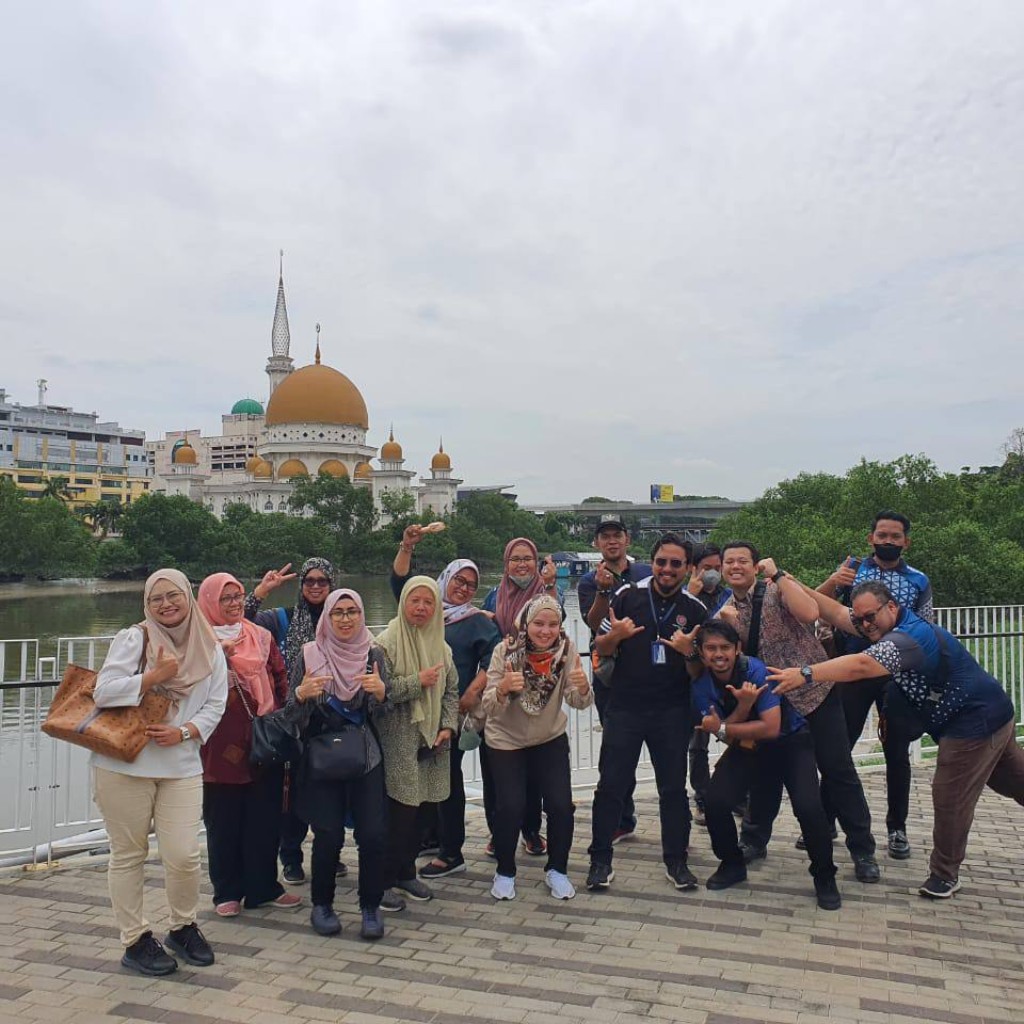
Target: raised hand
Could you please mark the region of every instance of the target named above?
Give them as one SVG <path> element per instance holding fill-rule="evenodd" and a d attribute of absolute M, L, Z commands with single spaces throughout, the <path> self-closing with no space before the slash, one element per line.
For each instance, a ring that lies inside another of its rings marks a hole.
<path fill-rule="evenodd" d="M 607 590 L 613 587 L 616 581 L 614 574 L 609 570 L 604 561 L 600 561 L 595 571 L 595 583 L 600 590 Z"/>
<path fill-rule="evenodd" d="M 268 571 L 254 589 L 253 594 L 260 600 L 265 599 L 269 593 L 286 583 L 296 578 L 297 574 L 289 572 L 293 563 L 286 563 L 281 569 Z"/>
<path fill-rule="evenodd" d="M 417 545 L 424 535 L 424 528 L 418 524 L 411 524 L 404 529 L 401 543 L 403 547 L 409 549 L 413 548 Z"/>
<path fill-rule="evenodd" d="M 569 673 L 568 680 L 569 684 L 580 696 L 585 697 L 588 693 L 590 689 L 590 684 L 582 665 L 579 655 L 577 654 L 575 660 L 575 664 Z"/>
<path fill-rule="evenodd" d="M 374 662 L 372 672 L 363 674 L 357 677 L 356 681 L 360 684 L 363 691 L 375 698 L 378 702 L 382 702 L 385 698 L 385 685 L 379 673 L 378 665 Z"/>
<path fill-rule="evenodd" d="M 853 556 L 848 556 L 847 560 L 845 560 L 830 577 L 830 581 L 837 587 L 850 587 L 856 582 L 857 570 L 851 567 L 848 563 Z"/>
<path fill-rule="evenodd" d="M 557 576 L 557 569 L 550 554 L 545 559 L 540 570 L 540 575 L 546 587 L 554 586 Z"/>
<path fill-rule="evenodd" d="M 444 667 L 442 663 L 420 671 L 418 678 L 422 688 L 427 689 L 437 684 L 439 680 L 441 672 Z"/>
<path fill-rule="evenodd" d="M 766 578 L 770 578 L 778 573 L 778 569 L 773 558 L 762 558 L 757 565 L 757 571 Z"/>
<path fill-rule="evenodd" d="M 525 680 L 522 672 L 514 671 L 510 660 L 506 659 L 506 669 L 505 674 L 498 686 L 499 693 L 503 696 L 507 697 L 521 693 L 525 685 Z"/>
<path fill-rule="evenodd" d="M 760 695 L 767 687 L 767 683 L 760 686 L 755 686 L 750 680 L 745 680 L 739 688 L 727 684 L 726 688 L 736 699 L 741 708 L 748 710 L 753 706 Z"/>
<path fill-rule="evenodd" d="M 613 608 L 609 608 L 609 618 L 610 626 L 609 635 L 612 635 L 620 642 L 631 638 L 644 631 L 644 627 L 636 625 L 630 617 L 625 617 L 621 619 L 617 618 Z"/>
<path fill-rule="evenodd" d="M 178 671 L 179 665 L 178 660 L 172 655 L 167 654 L 164 647 L 159 646 L 155 665 L 144 674 L 143 680 L 150 686 L 157 686 L 167 682 L 174 678 Z"/>
<path fill-rule="evenodd" d="M 685 657 L 689 657 L 693 655 L 695 648 L 695 640 L 701 626 L 697 625 L 688 633 L 684 632 L 681 628 L 677 628 L 670 639 L 659 637 L 657 642 L 669 647 L 677 653 Z"/>
<path fill-rule="evenodd" d="M 721 607 L 717 613 L 718 618 L 737 629 L 739 625 L 739 616 L 738 609 L 732 604 L 726 604 Z"/>

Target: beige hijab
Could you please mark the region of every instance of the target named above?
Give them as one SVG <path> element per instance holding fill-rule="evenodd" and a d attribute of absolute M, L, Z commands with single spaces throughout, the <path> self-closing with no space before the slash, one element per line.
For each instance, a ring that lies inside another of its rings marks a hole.
<path fill-rule="evenodd" d="M 147 663 L 151 667 L 156 664 L 160 648 L 178 660 L 178 671 L 172 679 L 155 689 L 175 701 L 183 700 L 197 683 L 211 675 L 218 642 L 212 628 L 200 611 L 187 577 L 176 569 L 159 569 L 147 579 L 144 591 L 145 622 L 148 630 Z M 161 625 L 152 615 L 149 608 L 149 600 L 153 587 L 161 580 L 169 582 L 185 594 L 188 602 L 188 611 L 184 620 L 177 626 L 170 628 Z"/>
<path fill-rule="evenodd" d="M 411 721 L 419 726 L 419 733 L 428 747 L 434 744 L 439 729 L 445 685 L 445 675 L 452 663 L 451 651 L 444 639 L 444 625 L 441 592 L 437 584 L 431 577 L 421 575 L 410 578 L 404 585 L 399 602 L 398 614 L 374 641 L 387 653 L 395 677 L 406 677 L 418 675 L 420 671 L 440 664 L 444 666 L 437 684 L 421 690 L 420 696 L 411 703 Z M 434 617 L 423 627 L 414 627 L 405 619 L 405 608 L 408 596 L 415 590 L 421 588 L 429 590 L 435 598 Z"/>

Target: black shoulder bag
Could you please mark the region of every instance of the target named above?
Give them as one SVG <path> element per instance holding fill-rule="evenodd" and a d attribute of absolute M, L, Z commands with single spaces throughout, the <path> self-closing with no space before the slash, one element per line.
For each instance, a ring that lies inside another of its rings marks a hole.
<path fill-rule="evenodd" d="M 755 585 L 752 597 L 752 611 L 750 624 L 744 652 L 748 657 L 756 657 L 759 649 L 761 619 L 764 600 L 767 586 L 766 581 L 760 580 Z"/>
<path fill-rule="evenodd" d="M 350 722 L 340 728 L 311 737 L 307 742 L 305 752 L 307 777 L 314 782 L 349 782 L 365 777 L 371 770 L 372 746 L 373 740 L 368 721 L 364 712 L 364 721 L 360 723 Z M 367 662 L 367 673 L 372 671 L 372 649 Z"/>

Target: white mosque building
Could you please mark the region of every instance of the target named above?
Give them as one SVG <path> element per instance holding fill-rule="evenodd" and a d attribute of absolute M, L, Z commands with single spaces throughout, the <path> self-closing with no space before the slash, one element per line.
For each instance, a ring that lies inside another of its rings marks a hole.
<path fill-rule="evenodd" d="M 285 512 L 295 477 L 310 476 L 348 477 L 355 486 L 371 489 L 378 511 L 383 493 L 411 493 L 417 511 L 445 515 L 453 510 L 461 480 L 453 476 L 451 460 L 442 443 L 431 459 L 430 474 L 414 483 L 416 472 L 405 468 L 404 453 L 391 428 L 388 440 L 378 449 L 368 443 L 369 415 L 362 394 L 347 376 L 322 362 L 318 335 L 314 363 L 295 369 L 290 354 L 290 334 L 281 267 L 267 370 L 270 396 L 266 408 L 254 398 L 241 398 L 223 418 L 220 436 L 203 436 L 199 430 L 173 431 L 147 445 L 154 475 L 152 492 L 184 495 L 205 505 L 219 517 L 230 504 L 241 503 L 258 512 Z"/>

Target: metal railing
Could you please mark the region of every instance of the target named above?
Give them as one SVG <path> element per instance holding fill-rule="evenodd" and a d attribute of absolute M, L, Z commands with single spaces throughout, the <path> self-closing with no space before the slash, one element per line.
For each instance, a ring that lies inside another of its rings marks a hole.
<path fill-rule="evenodd" d="M 55 688 L 69 663 L 99 669 L 113 636 L 94 637 L 62 637 L 44 647 L 35 639 L 0 640 L 0 856 L 26 853 L 48 859 L 54 843 L 102 826 L 102 819 L 92 801 L 88 750 L 51 739 L 39 730 Z M 1024 605 L 947 608 L 937 609 L 938 621 L 962 640 L 982 665 L 1002 682 L 1016 705 L 1018 726 L 1024 724 Z M 596 781 L 600 744 L 600 728 L 594 708 L 579 712 L 568 709 L 573 785 L 586 786 Z M 572 590 L 566 594 L 567 632 L 580 650 L 587 650 L 590 632 L 580 618 Z M 854 754 L 861 764 L 870 764 L 883 755 L 870 719 Z M 479 793 L 480 777 L 476 751 L 464 758 L 464 773 L 470 793 Z M 934 753 L 934 746 L 915 744 L 914 758 L 918 761 Z M 717 750 L 717 741 L 712 743 L 712 758 Z M 646 752 L 641 763 L 647 771 Z"/>

